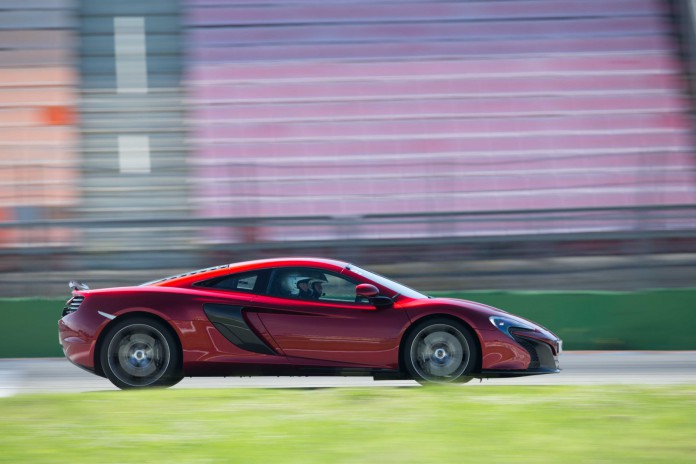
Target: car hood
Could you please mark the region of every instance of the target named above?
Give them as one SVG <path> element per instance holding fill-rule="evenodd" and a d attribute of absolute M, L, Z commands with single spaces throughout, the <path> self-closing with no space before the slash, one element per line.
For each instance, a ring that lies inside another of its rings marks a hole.
<path fill-rule="evenodd" d="M 431 304 L 459 308 L 470 311 L 472 310 L 487 316 L 504 315 L 510 315 L 510 313 L 495 307 L 481 303 L 468 300 L 451 298 L 433 298 L 428 300 Z"/>
<path fill-rule="evenodd" d="M 473 316 L 475 315 L 477 319 L 488 318 L 495 316 L 503 317 L 509 320 L 521 322 L 528 326 L 532 327 L 536 330 L 556 338 L 558 337 L 549 330 L 535 322 L 530 320 L 510 313 L 501 309 L 481 303 L 468 300 L 449 298 L 431 298 L 426 301 L 431 305 L 438 306 L 459 312 L 462 311 L 462 318 L 469 319 L 466 315 Z M 491 329 L 494 327 L 491 325 Z"/>

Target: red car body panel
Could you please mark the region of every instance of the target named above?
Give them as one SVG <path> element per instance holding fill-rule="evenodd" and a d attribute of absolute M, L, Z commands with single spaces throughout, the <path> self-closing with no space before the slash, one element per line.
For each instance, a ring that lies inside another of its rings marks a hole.
<path fill-rule="evenodd" d="M 314 301 L 303 302 L 302 306 L 289 308 L 285 299 L 268 296 L 259 296 L 252 301 L 250 312 L 256 311 L 261 323 L 266 331 L 271 334 L 274 342 L 287 357 L 304 359 L 315 364 L 322 364 L 326 361 L 358 367 L 397 369 L 399 344 L 401 336 L 410 323 L 406 312 L 395 307 L 388 310 L 356 304 Z"/>
<path fill-rule="evenodd" d="M 182 356 L 182 372 L 185 376 L 266 374 L 279 375 L 299 368 L 318 373 L 359 371 L 403 374 L 401 348 L 409 329 L 427 317 L 454 317 L 472 329 L 481 354 L 476 374 L 481 376 L 516 375 L 556 372 L 560 340 L 543 327 L 483 304 L 462 300 L 399 296 L 392 305 L 382 306 L 350 301 L 309 301 L 257 292 L 234 291 L 200 286 L 201 282 L 221 277 L 265 270 L 272 276 L 273 269 L 310 268 L 347 278 L 352 282 L 374 284 L 382 295 L 393 297 L 397 292 L 382 281 L 370 279 L 345 262 L 310 258 L 288 258 L 241 263 L 200 271 L 139 286 L 93 290 L 74 290 L 73 297 L 85 297 L 77 310 L 65 314 L 59 322 L 59 337 L 66 357 L 74 364 L 102 375 L 99 363 L 99 344 L 106 330 L 113 321 L 135 314 L 146 314 L 160 319 L 170 326 L 180 344 Z M 491 317 L 513 317 L 529 324 L 533 333 L 526 347 L 491 323 Z M 250 351 L 247 345 L 236 344 L 210 314 L 218 312 L 226 317 L 229 308 L 230 326 L 233 330 L 244 330 L 262 349 Z M 551 353 L 556 365 L 545 365 L 542 370 L 530 368 L 534 352 L 529 349 L 529 343 Z"/>

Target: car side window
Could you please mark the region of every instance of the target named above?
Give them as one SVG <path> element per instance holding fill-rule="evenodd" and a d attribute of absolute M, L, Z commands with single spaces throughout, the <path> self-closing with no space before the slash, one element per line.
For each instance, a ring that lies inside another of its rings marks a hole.
<path fill-rule="evenodd" d="M 248 273 L 228 275 L 197 283 L 196 285 L 211 288 L 234 291 L 257 292 L 265 286 L 262 283 L 264 277 L 262 272 L 257 271 Z"/>
<path fill-rule="evenodd" d="M 327 274 L 327 282 L 323 286 L 324 294 L 320 299 L 335 301 L 352 302 L 356 302 L 356 297 L 355 288 L 357 284 L 337 275 Z"/>
<path fill-rule="evenodd" d="M 354 302 L 364 302 L 356 300 L 355 289 L 357 282 L 327 271 L 311 268 L 282 268 L 274 271 L 268 294 L 276 296 L 321 301 Z"/>

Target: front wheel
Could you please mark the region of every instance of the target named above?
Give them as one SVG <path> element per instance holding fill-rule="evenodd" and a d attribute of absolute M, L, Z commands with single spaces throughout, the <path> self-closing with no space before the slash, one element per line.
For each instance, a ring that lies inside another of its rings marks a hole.
<path fill-rule="evenodd" d="M 476 364 L 478 357 L 478 347 L 469 329 L 459 322 L 444 318 L 439 318 L 425 321 L 417 326 L 406 339 L 404 353 L 404 363 L 411 376 L 420 383 L 463 383 L 473 379 L 470 375 Z"/>
<path fill-rule="evenodd" d="M 110 328 L 102 345 L 100 356 L 101 366 L 107 377 L 113 384 L 122 389 L 150 387 L 169 387 L 179 382 L 182 378 L 179 367 L 181 358 L 176 341 L 168 327 L 158 321 L 147 318 L 133 318 L 117 322 Z"/>

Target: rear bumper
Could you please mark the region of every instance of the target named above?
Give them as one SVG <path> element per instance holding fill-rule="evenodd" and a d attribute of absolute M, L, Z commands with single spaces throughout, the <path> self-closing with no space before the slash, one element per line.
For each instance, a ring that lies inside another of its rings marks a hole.
<path fill-rule="evenodd" d="M 95 370 L 94 361 L 94 338 L 77 327 L 77 324 L 71 324 L 70 319 L 74 316 L 71 314 L 66 316 L 58 321 L 59 341 L 65 356 L 72 363 L 91 372 Z"/>

